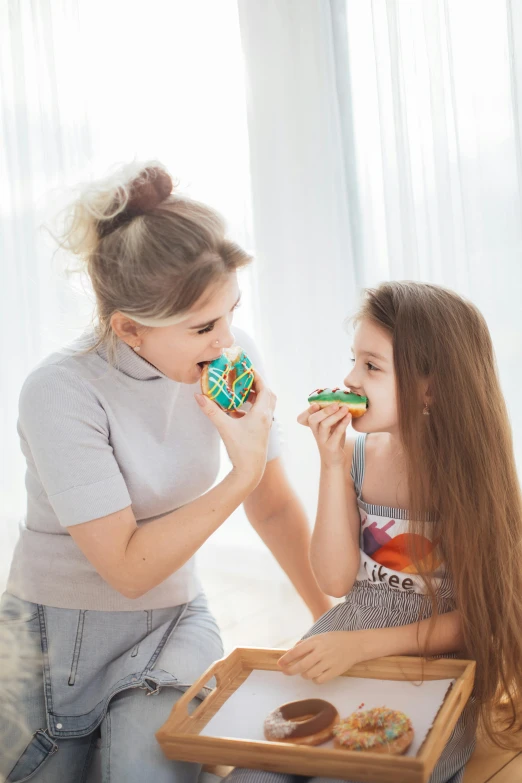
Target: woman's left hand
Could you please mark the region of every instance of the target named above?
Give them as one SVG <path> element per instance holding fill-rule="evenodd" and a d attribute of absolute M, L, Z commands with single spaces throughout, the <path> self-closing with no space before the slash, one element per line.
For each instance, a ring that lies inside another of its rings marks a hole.
<path fill-rule="evenodd" d="M 365 631 L 334 631 L 315 635 L 299 642 L 279 659 L 278 664 L 284 673 L 288 675 L 300 674 L 303 678 L 311 680 L 318 684 L 325 683 L 348 670 L 355 664 L 365 659 L 362 635 Z"/>

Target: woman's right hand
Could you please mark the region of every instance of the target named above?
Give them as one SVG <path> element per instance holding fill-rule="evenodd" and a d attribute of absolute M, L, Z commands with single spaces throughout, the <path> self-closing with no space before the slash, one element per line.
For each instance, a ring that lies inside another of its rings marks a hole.
<path fill-rule="evenodd" d="M 255 372 L 253 401 L 251 409 L 242 415 L 230 416 L 213 401 L 201 394 L 195 394 L 197 402 L 216 427 L 224 443 L 233 466 L 233 472 L 243 478 L 253 489 L 259 482 L 263 475 L 266 463 L 269 435 L 273 420 L 276 397 L 265 385 L 259 374 Z"/>
<path fill-rule="evenodd" d="M 346 405 L 341 405 L 333 403 L 323 409 L 318 404 L 313 404 L 298 416 L 297 422 L 305 426 L 309 426 L 316 440 L 319 450 L 322 464 L 327 468 L 345 463 L 345 453 L 344 449 L 346 437 L 346 430 L 351 421 L 351 416 Z"/>

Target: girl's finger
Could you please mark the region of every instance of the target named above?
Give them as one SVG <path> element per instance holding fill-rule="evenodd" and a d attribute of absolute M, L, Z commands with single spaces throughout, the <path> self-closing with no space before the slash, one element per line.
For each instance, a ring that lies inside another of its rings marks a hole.
<path fill-rule="evenodd" d="M 330 436 L 328 440 L 330 445 L 335 446 L 339 446 L 345 436 L 346 430 L 349 425 L 351 421 L 351 415 L 347 413 L 340 420 L 336 425 L 331 431 Z"/>
<path fill-rule="evenodd" d="M 317 412 L 313 414 L 309 417 L 309 425 L 316 438 L 318 437 L 320 425 L 331 416 L 332 416 L 338 412 L 339 408 L 338 404 L 334 404 L 334 405 L 321 409 Z"/>
<path fill-rule="evenodd" d="M 311 406 L 297 416 L 297 422 L 305 426 L 309 426 L 309 418 L 311 414 L 316 412 L 320 410 L 320 406 L 316 404 L 312 404 Z"/>
<path fill-rule="evenodd" d="M 338 423 L 344 419 L 346 415 L 346 407 L 341 407 L 338 411 L 332 414 L 327 418 L 322 420 L 318 426 L 318 431 L 322 440 L 329 439 Z"/>
<path fill-rule="evenodd" d="M 314 648 L 310 640 L 301 640 L 300 643 L 289 650 L 278 660 L 278 665 L 285 667 L 309 653 Z"/>
<path fill-rule="evenodd" d="M 306 679 L 310 679 L 314 680 L 321 675 L 327 671 L 329 667 L 327 665 L 324 661 L 319 661 L 309 669 L 301 675 Z"/>
<path fill-rule="evenodd" d="M 333 403 L 327 407 L 321 408 L 310 415 L 310 425 L 312 426 L 320 424 L 322 421 L 338 411 L 340 407 L 337 403 Z"/>
<path fill-rule="evenodd" d="M 317 655 L 315 651 L 311 651 L 310 653 L 299 660 L 284 668 L 284 673 L 292 676 L 300 674 L 304 676 L 308 671 L 317 665 L 318 661 Z"/>
<path fill-rule="evenodd" d="M 319 675 L 313 678 L 313 681 L 317 684 L 322 684 L 332 679 L 335 675 L 333 674 L 331 669 L 328 669 Z"/>
<path fill-rule="evenodd" d="M 346 406 L 341 406 L 338 410 L 330 415 L 319 423 L 319 427 L 324 429 L 331 428 L 339 421 L 343 419 L 347 414 L 347 410 Z"/>

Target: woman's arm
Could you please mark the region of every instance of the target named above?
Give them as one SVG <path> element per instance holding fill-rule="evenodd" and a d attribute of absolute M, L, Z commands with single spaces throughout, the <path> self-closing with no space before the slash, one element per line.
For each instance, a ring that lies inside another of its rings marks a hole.
<path fill-rule="evenodd" d="M 244 502 L 245 512 L 251 524 L 285 572 L 316 620 L 332 606 L 331 602 L 319 587 L 311 568 L 309 559 L 310 533 L 308 522 L 301 503 L 290 485 L 280 458 L 268 461 L 262 480 Z"/>
<path fill-rule="evenodd" d="M 300 674 L 306 679 L 311 679 L 318 683 L 326 682 L 350 669 L 354 664 L 380 657 L 398 655 L 432 656 L 461 651 L 463 647 L 460 612 L 456 611 L 438 615 L 435 621 L 428 619 L 412 624 L 396 627 L 350 631 L 334 631 L 316 635 L 299 643 L 279 659 L 279 664 L 284 673 L 291 675 Z"/>
<path fill-rule="evenodd" d="M 138 527 L 130 506 L 101 518 L 69 527 L 69 533 L 87 558 L 102 577 L 115 589 L 129 598 L 138 598 L 162 582 L 184 564 L 245 499 L 259 483 L 265 470 L 269 431 L 273 418 L 276 397 L 264 386 L 261 378 L 256 374 L 256 399 L 250 412 L 238 419 L 227 416 L 215 403 L 200 395 L 195 396 L 204 413 L 209 416 L 221 435 L 233 467 L 230 473 L 215 487 L 194 501 L 167 515 Z"/>
<path fill-rule="evenodd" d="M 68 531 L 75 542 L 100 575 L 116 590 L 127 598 L 138 598 L 158 585 L 190 559 L 206 540 L 231 514 L 241 503 L 253 488 L 247 477 L 232 471 L 215 487 L 194 501 L 167 515 L 138 527 L 131 506 L 96 520 L 69 527 Z"/>

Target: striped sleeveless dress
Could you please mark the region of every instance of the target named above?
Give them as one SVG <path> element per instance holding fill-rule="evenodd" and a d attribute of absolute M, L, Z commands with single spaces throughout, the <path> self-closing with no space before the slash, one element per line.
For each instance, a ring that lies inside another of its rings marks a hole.
<path fill-rule="evenodd" d="M 355 583 L 344 601 L 325 613 L 302 638 L 331 631 L 350 631 L 407 625 L 429 617 L 431 613 L 430 598 L 424 594 L 421 580 L 407 556 L 408 514 L 405 510 L 368 504 L 361 497 L 365 468 L 365 450 L 366 434 L 358 436 L 354 446 L 351 474 L 354 482 L 361 521 L 360 547 L 361 551 L 361 564 Z M 429 783 L 462 783 L 465 766 L 474 749 L 477 717 L 476 705 L 473 696 L 468 702 L 430 778 Z M 337 783 L 330 778 L 308 778 L 297 775 L 236 768 L 226 778 L 227 783 L 300 783 L 307 780 L 317 783 Z M 436 588 L 439 613 L 452 612 L 456 607 L 450 578 L 445 572 L 443 563 L 434 563 L 434 584 Z M 430 556 L 431 541 L 420 542 L 426 548 L 419 550 Z M 454 653 L 440 657 L 457 657 Z"/>

